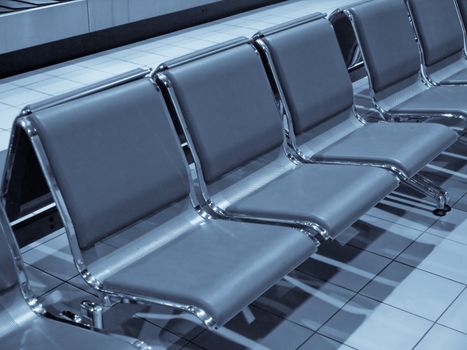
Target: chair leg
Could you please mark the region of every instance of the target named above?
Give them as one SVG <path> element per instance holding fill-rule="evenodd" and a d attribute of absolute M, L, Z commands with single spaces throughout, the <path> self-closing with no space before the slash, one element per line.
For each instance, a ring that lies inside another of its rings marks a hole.
<path fill-rule="evenodd" d="M 433 214 L 437 216 L 443 216 L 452 209 L 450 207 L 447 203 L 449 198 L 448 192 L 443 189 L 424 176 L 418 174 L 405 181 L 405 183 L 414 189 L 423 194 L 435 200 L 437 208 L 433 210 Z"/>
<path fill-rule="evenodd" d="M 89 321 L 93 328 L 100 330 L 104 329 L 103 320 L 103 316 L 104 308 L 100 305 L 88 300 L 81 301 L 81 317 L 84 319 Z"/>

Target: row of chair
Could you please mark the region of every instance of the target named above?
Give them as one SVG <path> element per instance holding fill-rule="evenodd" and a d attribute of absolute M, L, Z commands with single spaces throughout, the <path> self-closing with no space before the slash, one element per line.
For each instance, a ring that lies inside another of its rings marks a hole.
<path fill-rule="evenodd" d="M 64 224 L 76 267 L 87 283 L 102 294 L 106 308 L 118 303 L 162 304 L 194 314 L 208 327 L 218 327 L 229 320 L 317 250 L 320 240 L 335 238 L 403 182 L 434 199 L 436 203 L 435 215 L 444 215 L 449 209 L 447 192 L 418 173 L 423 167 L 456 141 L 458 136 L 454 130 L 439 124 L 402 123 L 367 123 L 356 113 L 351 82 L 332 27 L 323 14 L 315 14 L 259 32 L 253 39 L 241 38 L 167 62 L 151 72 L 138 71 L 95 86 L 27 107 L 15 122 L 3 185 L 3 194 L 7 193 L 12 169 L 21 139 L 27 139 L 33 147 Z M 102 324 L 96 315 L 97 329 Z"/>
<path fill-rule="evenodd" d="M 464 126 L 467 118 L 467 103 L 464 97 L 467 92 L 467 63 L 464 51 L 464 43 L 462 27 L 456 9 L 456 4 L 460 4 L 462 9 L 465 5 L 465 1 L 449 0 L 372 0 L 342 8 L 338 12 L 344 13 L 351 21 L 363 59 L 369 80 L 371 97 L 374 107 L 382 113 L 387 120 L 403 120 L 413 121 L 437 118 L 447 118 L 459 120 Z"/>

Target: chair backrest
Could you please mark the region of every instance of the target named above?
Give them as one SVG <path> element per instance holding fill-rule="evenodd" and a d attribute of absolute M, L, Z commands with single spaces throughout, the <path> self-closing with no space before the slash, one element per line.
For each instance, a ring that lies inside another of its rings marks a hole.
<path fill-rule="evenodd" d="M 462 53 L 464 44 L 462 28 L 459 19 L 454 1 L 448 0 L 407 0 L 417 32 L 418 36 L 423 52 L 426 66 L 430 66 L 443 60 L 455 54 Z"/>
<path fill-rule="evenodd" d="M 275 102 L 275 98 L 259 55 L 250 44 L 245 43 L 207 55 L 203 55 L 199 58 L 187 60 L 187 62 L 166 70 L 165 74 L 170 81 L 176 96 L 199 158 L 206 183 L 211 183 L 226 173 L 280 145 L 283 140 L 280 114 Z M 168 62 L 167 67 L 173 66 Z"/>
<path fill-rule="evenodd" d="M 329 19 L 334 29 L 343 57 L 347 67 L 349 68 L 356 64 L 356 57 L 359 57 L 359 49 L 358 45 L 351 23 L 346 15 L 339 9 L 329 15 Z"/>
<path fill-rule="evenodd" d="M 277 27 L 275 31 L 269 34 L 265 31 L 262 38 L 270 51 L 271 57 L 291 113 L 295 133 L 299 134 L 336 115 L 343 111 L 352 107 L 353 103 L 353 93 L 352 84 L 335 33 L 329 21 L 323 18 L 315 19 L 311 16 L 310 21 L 296 25 L 292 22 L 284 24 L 281 28 Z"/>
<path fill-rule="evenodd" d="M 30 118 L 42 143 L 52 171 L 63 197 L 81 248 L 88 248 L 98 241 L 144 217 L 188 195 L 189 184 L 182 152 L 161 93 L 148 79 L 143 78 L 48 108 L 33 113 Z"/>
<path fill-rule="evenodd" d="M 420 59 L 414 33 L 408 17 L 408 12 L 403 0 L 374 0 L 348 9 L 352 17 L 353 23 L 361 48 L 373 90 L 379 92 L 418 73 L 420 68 Z"/>

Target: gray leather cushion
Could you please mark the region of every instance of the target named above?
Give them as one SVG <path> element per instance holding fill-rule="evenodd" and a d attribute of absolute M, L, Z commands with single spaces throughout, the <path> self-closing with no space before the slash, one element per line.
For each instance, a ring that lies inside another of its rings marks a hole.
<path fill-rule="evenodd" d="M 265 217 L 291 220 L 308 221 L 314 221 L 326 228 L 331 235 L 335 236 L 344 230 L 398 186 L 396 179 L 391 173 L 383 169 L 359 166 L 350 166 L 310 164 L 300 166 L 276 179 L 249 195 L 227 207 L 226 211 L 248 213 Z"/>
<path fill-rule="evenodd" d="M 220 326 L 256 299 L 280 279 L 315 252 L 316 248 L 312 240 L 303 233 L 295 229 L 267 225 L 247 224 L 230 221 L 220 221 L 209 220 L 200 225 L 191 227 L 183 234 L 168 242 L 151 254 L 104 280 L 104 284 L 114 289 L 138 294 L 151 295 L 189 305 L 200 307 L 210 314 Z"/>
<path fill-rule="evenodd" d="M 352 85 L 333 29 L 327 20 L 323 19 L 310 22 L 267 36 L 264 40 L 270 49 L 277 72 L 293 117 L 295 132 L 298 134 L 309 129 L 324 120 L 350 107 L 353 102 Z"/>
<path fill-rule="evenodd" d="M 402 170 L 410 177 L 414 175 L 443 151 L 457 140 L 457 134 L 450 128 L 437 124 L 403 123 L 374 123 L 363 126 L 317 154 L 314 158 L 321 160 L 327 159 L 354 160 L 391 164 Z"/>
<path fill-rule="evenodd" d="M 17 272 L 15 267 L 13 258 L 12 253 L 10 249 L 6 235 L 13 233 L 8 232 L 4 232 L 10 228 L 0 226 L 0 264 L 1 268 L 0 277 L 0 293 L 5 290 L 17 284 L 18 280 Z M 5 219 L 5 222 L 9 222 L 3 208 L 0 208 L 0 215 L 3 215 Z"/>
<path fill-rule="evenodd" d="M 462 30 L 457 13 L 455 5 L 453 0 L 409 0 L 410 6 L 421 44 L 423 48 L 426 64 L 430 66 L 458 52 L 462 51 L 464 43 Z"/>
<path fill-rule="evenodd" d="M 378 92 L 417 73 L 419 69 L 419 54 L 413 31 L 408 18 L 408 12 L 403 0 L 374 0 L 349 9 L 352 14 L 367 67 L 370 73 L 373 89 Z"/>
<path fill-rule="evenodd" d="M 432 114 L 435 113 L 458 113 L 463 115 L 467 115 L 467 86 L 439 86 L 427 90 L 413 97 L 393 108 L 390 112 L 403 112 L 407 113 L 414 112 L 418 113 L 425 112 Z"/>
<path fill-rule="evenodd" d="M 40 136 L 66 203 L 76 230 L 81 248 L 86 248 L 97 241 L 172 202 L 186 196 L 189 187 L 181 153 L 161 95 L 148 80 L 143 79 L 44 110 L 32 117 Z"/>
<path fill-rule="evenodd" d="M 213 181 L 225 173 L 281 144 L 282 140 L 281 120 L 268 79 L 258 55 L 250 45 L 246 44 L 169 70 L 165 72 L 172 82 L 200 158 L 205 178 L 208 183 Z"/>

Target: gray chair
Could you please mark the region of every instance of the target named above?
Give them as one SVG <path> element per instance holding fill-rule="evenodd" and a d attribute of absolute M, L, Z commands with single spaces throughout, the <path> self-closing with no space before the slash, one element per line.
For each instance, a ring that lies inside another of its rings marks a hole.
<path fill-rule="evenodd" d="M 421 78 L 419 52 L 408 16 L 407 9 L 403 0 L 375 0 L 345 9 L 345 12 L 351 20 L 361 49 L 369 79 L 371 96 L 376 108 L 384 114 L 388 120 L 404 121 L 409 120 L 424 120 L 438 118 L 460 120 L 464 129 L 467 116 L 467 86 L 427 86 Z"/>
<path fill-rule="evenodd" d="M 467 61 L 464 52 L 464 42 L 463 31 L 457 10 L 455 0 L 406 0 L 407 7 L 411 16 L 413 27 L 417 36 L 417 41 L 420 52 L 422 68 L 421 72 L 429 85 L 467 85 Z"/>
<path fill-rule="evenodd" d="M 54 317 L 47 312 L 33 295 L 26 275 L 23 261 L 13 233 L 10 226 L 4 209 L 0 206 L 0 262 L 1 266 L 0 281 L 0 349 L 40 350 L 44 349 L 83 350 L 106 349 L 124 350 L 137 349 L 151 349 L 142 342 L 136 340 L 133 344 L 113 336 L 88 329 Z"/>
<path fill-rule="evenodd" d="M 199 190 L 198 195 L 215 212 L 235 220 L 258 220 L 262 222 L 279 222 L 290 225 L 298 224 L 312 228 L 326 238 L 334 238 L 398 186 L 398 180 L 394 175 L 382 169 L 343 165 L 299 164 L 291 150 L 286 157 L 283 146 L 282 122 L 267 75 L 257 51 L 246 38 L 237 40 L 165 63 L 156 71 L 155 76 L 172 101 L 174 111 L 182 126 L 196 165 L 196 179 Z"/>
<path fill-rule="evenodd" d="M 100 292 L 106 307 L 119 302 L 132 303 L 161 304 L 194 314 L 208 327 L 220 327 L 316 251 L 318 242 L 306 229 L 213 219 L 198 205 L 191 189 L 188 167 L 165 105 L 162 94 L 148 78 L 135 76 L 107 87 L 97 88 L 77 96 L 27 108 L 15 123 L 16 135 L 22 133 L 28 135 L 39 160 L 65 227 L 76 267 L 88 284 Z"/>
<path fill-rule="evenodd" d="M 305 162 L 318 163 L 356 164 L 382 167 L 394 172 L 402 181 L 436 200 L 437 208 L 434 213 L 442 216 L 450 208 L 447 204 L 447 193 L 426 178 L 416 174 L 426 165 L 457 140 L 457 133 L 450 128 L 439 124 L 391 123 L 367 123 L 357 115 L 353 101 L 353 93 L 352 84 L 333 29 L 329 21 L 321 14 L 314 14 L 270 28 L 256 34 L 254 40 L 256 47 L 261 51 L 272 78 L 272 84 L 279 97 L 278 103 L 282 105 L 288 124 L 286 136 L 294 149 L 303 157 Z"/>

